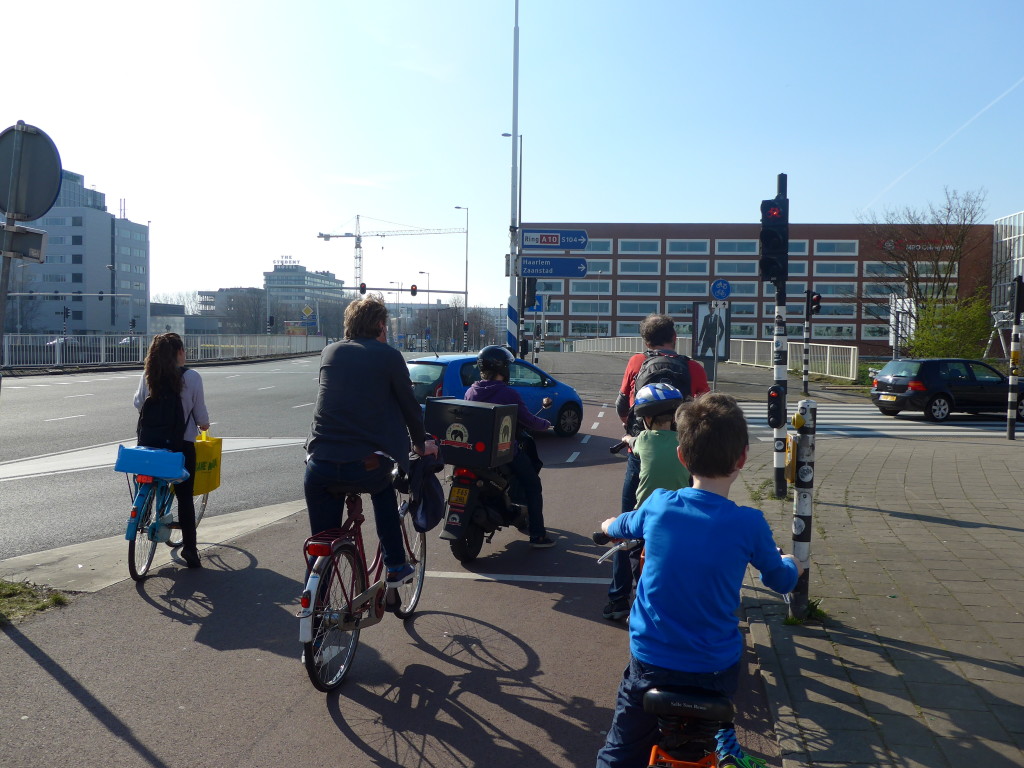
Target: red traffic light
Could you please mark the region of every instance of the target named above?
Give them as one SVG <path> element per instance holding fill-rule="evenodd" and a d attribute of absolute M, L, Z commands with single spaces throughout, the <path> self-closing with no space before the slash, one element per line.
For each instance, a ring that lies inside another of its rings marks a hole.
<path fill-rule="evenodd" d="M 410 294 L 411 296 L 415 296 L 417 295 L 417 291 L 418 289 L 416 284 L 412 284 L 410 287 Z"/>
<path fill-rule="evenodd" d="M 367 287 L 365 282 L 359 284 L 359 290 L 360 294 L 365 294 L 367 290 Z"/>
<path fill-rule="evenodd" d="M 766 216 L 769 218 L 781 218 L 782 214 L 781 210 L 778 206 L 774 206 L 769 208 L 766 212 Z"/>
<path fill-rule="evenodd" d="M 468 330 L 469 326 L 469 325 L 468 321 L 464 321 L 463 325 L 464 329 L 464 330 Z"/>
<path fill-rule="evenodd" d="M 811 294 L 810 299 L 810 309 L 812 314 L 818 314 L 821 310 L 821 294 L 816 292 Z"/>

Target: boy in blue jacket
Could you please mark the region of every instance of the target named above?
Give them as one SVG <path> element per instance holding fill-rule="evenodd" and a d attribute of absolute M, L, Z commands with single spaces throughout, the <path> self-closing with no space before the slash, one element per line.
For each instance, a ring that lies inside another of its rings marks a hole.
<path fill-rule="evenodd" d="M 645 539 L 646 557 L 629 620 L 631 659 L 620 684 L 613 721 L 597 760 L 597 768 L 630 768 L 645 766 L 657 736 L 657 717 L 643 712 L 643 694 L 657 686 L 696 686 L 732 697 L 737 689 L 743 645 L 736 614 L 747 564 L 759 569 L 764 585 L 784 595 L 795 587 L 802 568 L 792 555 L 781 556 L 762 512 L 730 502 L 728 494 L 748 456 L 748 432 L 742 411 L 733 396 L 712 392 L 680 406 L 676 416 L 679 459 L 692 475 L 693 487 L 673 491 L 657 490 L 637 509 L 603 521 L 602 530 L 614 539 Z M 743 768 L 752 768 L 765 763 L 742 752 L 731 725 L 717 733 L 719 762 Z"/>

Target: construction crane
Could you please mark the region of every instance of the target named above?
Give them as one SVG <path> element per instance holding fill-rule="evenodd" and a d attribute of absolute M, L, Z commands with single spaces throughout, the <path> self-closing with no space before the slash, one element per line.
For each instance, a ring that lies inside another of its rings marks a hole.
<path fill-rule="evenodd" d="M 380 237 L 406 235 L 451 234 L 461 234 L 466 233 L 466 228 L 430 229 L 411 229 L 384 231 L 360 232 L 360 216 L 356 215 L 356 221 L 355 232 L 349 232 L 341 234 L 332 234 L 318 233 L 319 238 L 329 241 L 333 238 L 355 238 L 354 274 L 356 287 L 362 283 L 362 237 Z"/>

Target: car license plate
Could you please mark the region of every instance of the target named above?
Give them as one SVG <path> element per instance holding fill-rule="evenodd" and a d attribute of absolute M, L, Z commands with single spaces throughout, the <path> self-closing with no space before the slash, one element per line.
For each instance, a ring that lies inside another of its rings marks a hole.
<path fill-rule="evenodd" d="M 878 400 L 885 401 L 896 401 L 897 398 L 896 395 L 880 395 Z"/>
<path fill-rule="evenodd" d="M 453 504 L 464 505 L 468 502 L 469 492 L 468 488 L 453 486 L 450 490 L 448 501 Z"/>

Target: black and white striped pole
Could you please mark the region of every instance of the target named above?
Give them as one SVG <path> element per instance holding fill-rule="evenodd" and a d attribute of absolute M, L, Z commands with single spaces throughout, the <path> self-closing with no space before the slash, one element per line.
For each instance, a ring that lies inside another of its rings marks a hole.
<path fill-rule="evenodd" d="M 805 307 L 803 329 L 803 366 L 802 373 L 803 395 L 809 394 L 809 363 L 810 339 L 811 289 L 805 290 Z"/>
<path fill-rule="evenodd" d="M 1008 396 L 1007 427 L 1007 437 L 1010 441 L 1015 439 L 1015 429 L 1019 397 L 1018 386 L 1021 349 L 1021 317 L 1024 312 L 1024 278 L 1018 276 L 1013 279 L 1011 288 L 1013 312 L 1011 338 Z"/>
<path fill-rule="evenodd" d="M 815 400 L 801 399 L 792 420 L 798 434 L 795 461 L 795 489 L 793 513 L 792 553 L 803 567 L 803 572 L 790 596 L 789 605 L 790 617 L 801 620 L 807 618 L 809 605 L 809 581 L 813 507 L 813 497 L 817 408 Z"/>
<path fill-rule="evenodd" d="M 788 345 L 786 321 L 786 282 L 788 278 L 788 242 L 789 202 L 787 196 L 787 174 L 778 174 L 776 198 L 761 201 L 760 255 L 759 266 L 761 280 L 772 283 L 775 287 L 775 322 L 773 334 L 773 351 L 774 385 L 769 389 L 768 404 L 768 421 L 774 432 L 774 481 L 776 498 L 785 498 L 788 488 L 785 475 L 786 419 L 786 396 L 788 369 Z"/>

